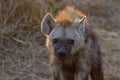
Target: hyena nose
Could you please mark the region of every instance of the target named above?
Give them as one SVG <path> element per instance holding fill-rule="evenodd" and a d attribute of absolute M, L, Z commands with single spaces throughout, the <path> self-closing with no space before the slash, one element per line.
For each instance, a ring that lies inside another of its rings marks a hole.
<path fill-rule="evenodd" d="M 61 57 L 65 57 L 66 54 L 66 50 L 63 48 L 62 48 L 58 50 L 58 55 Z"/>
<path fill-rule="evenodd" d="M 65 52 L 60 52 L 58 54 L 60 57 L 64 57 L 65 56 Z"/>

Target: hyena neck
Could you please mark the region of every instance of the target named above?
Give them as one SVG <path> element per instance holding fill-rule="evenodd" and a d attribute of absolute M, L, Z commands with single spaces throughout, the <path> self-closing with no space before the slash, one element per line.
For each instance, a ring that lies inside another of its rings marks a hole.
<path fill-rule="evenodd" d="M 75 55 L 73 56 L 77 58 L 78 57 L 85 52 L 85 47 L 84 46 L 80 47 L 73 55 Z"/>

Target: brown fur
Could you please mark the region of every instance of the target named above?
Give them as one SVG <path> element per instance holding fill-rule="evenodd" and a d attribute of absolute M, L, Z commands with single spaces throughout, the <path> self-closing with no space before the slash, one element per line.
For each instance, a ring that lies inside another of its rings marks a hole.
<path fill-rule="evenodd" d="M 49 53 L 49 60 L 51 71 L 52 76 L 53 80 L 88 80 L 90 74 L 92 79 L 93 80 L 104 80 L 103 77 L 102 67 L 101 62 L 101 54 L 98 42 L 96 41 L 98 41 L 96 37 L 94 32 L 86 26 L 85 29 L 84 34 L 81 38 L 80 41 L 76 41 L 78 40 L 76 33 L 73 29 L 73 27 L 75 27 L 77 23 L 75 23 L 75 18 L 77 17 L 73 18 L 74 15 L 78 16 L 78 14 L 81 18 L 81 12 L 80 12 L 72 7 L 67 7 L 66 9 L 61 12 L 60 13 L 55 19 L 54 19 L 56 23 L 57 23 L 59 28 L 58 29 L 56 28 L 52 31 L 51 32 L 49 35 L 47 34 L 46 46 L 47 46 Z M 67 54 L 66 55 L 65 59 L 61 60 L 56 54 L 59 49 L 60 46 L 65 46 L 64 49 L 65 49 Z M 60 37 L 59 42 L 54 47 L 52 40 L 54 38 L 56 34 L 59 36 L 56 36 L 56 37 L 60 36 Z M 75 45 L 74 47 L 70 45 L 66 37 L 66 36 L 69 37 L 70 35 L 70 38 L 75 39 Z M 72 14 L 73 16 L 69 16 L 69 14 Z"/>
<path fill-rule="evenodd" d="M 80 17 L 78 18 L 83 18 L 81 17 L 86 15 L 82 12 L 74 8 L 74 6 L 68 6 L 56 16 L 55 19 L 56 22 L 61 22 L 66 21 L 73 22 L 76 18 Z M 75 16 L 72 16 L 73 15 Z"/>

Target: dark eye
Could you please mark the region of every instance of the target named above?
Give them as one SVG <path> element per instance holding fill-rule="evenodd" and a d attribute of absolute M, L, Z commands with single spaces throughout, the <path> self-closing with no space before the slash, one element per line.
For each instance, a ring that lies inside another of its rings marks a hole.
<path fill-rule="evenodd" d="M 55 44 L 60 40 L 57 39 L 53 39 L 53 43 Z"/>
<path fill-rule="evenodd" d="M 72 45 L 74 44 L 74 40 L 72 39 L 70 39 L 68 40 L 69 44 L 73 44 Z"/>

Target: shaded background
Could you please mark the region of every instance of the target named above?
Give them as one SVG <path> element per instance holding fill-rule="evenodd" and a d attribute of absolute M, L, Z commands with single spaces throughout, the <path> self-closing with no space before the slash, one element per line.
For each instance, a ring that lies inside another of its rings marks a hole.
<path fill-rule="evenodd" d="M 45 43 L 45 37 L 41 34 L 40 29 L 41 21 L 44 16 L 47 12 L 49 12 L 53 14 L 53 16 L 57 15 L 65 6 L 69 5 L 73 5 L 78 9 L 85 13 L 87 15 L 88 19 L 88 23 L 93 30 L 97 33 L 99 40 L 100 46 L 102 51 L 103 63 L 103 68 L 105 76 L 105 80 L 120 80 L 120 0 L 0 0 L 0 80 L 49 80 L 51 79 L 49 70 L 47 57 L 48 53 L 46 52 Z"/>

